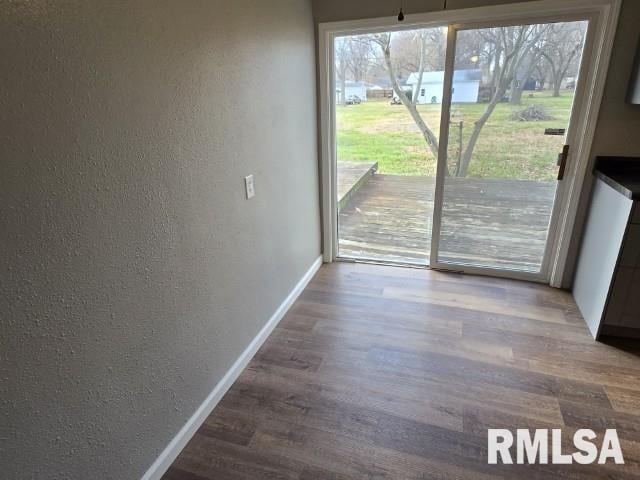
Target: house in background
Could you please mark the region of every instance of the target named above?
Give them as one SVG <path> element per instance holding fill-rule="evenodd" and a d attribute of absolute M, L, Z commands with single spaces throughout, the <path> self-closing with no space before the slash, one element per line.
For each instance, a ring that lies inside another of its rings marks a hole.
<path fill-rule="evenodd" d="M 419 92 L 417 92 L 418 84 L 418 72 L 412 73 L 407 80 L 406 85 L 412 88 L 412 98 L 418 94 L 418 104 L 438 104 L 442 102 L 442 97 L 444 89 L 444 71 L 433 71 L 431 72 L 424 72 Z M 476 103 L 478 99 L 480 84 L 482 76 L 481 70 L 477 69 L 468 69 L 464 70 L 455 70 L 453 78 L 453 90 L 452 103 Z"/>
<path fill-rule="evenodd" d="M 367 100 L 367 90 L 372 85 L 365 82 L 345 81 L 345 91 L 344 100 L 352 96 L 356 96 L 360 98 L 360 100 L 365 101 Z M 336 100 L 339 104 L 342 100 L 341 91 L 339 81 L 336 90 Z"/>

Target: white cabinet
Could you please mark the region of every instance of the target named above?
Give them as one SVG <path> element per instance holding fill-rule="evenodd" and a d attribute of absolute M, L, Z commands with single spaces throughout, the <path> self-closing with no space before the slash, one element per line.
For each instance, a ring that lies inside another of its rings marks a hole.
<path fill-rule="evenodd" d="M 601 334 L 609 335 L 640 336 L 640 209 L 639 204 L 598 178 L 595 186 L 579 259 L 573 291 L 574 298 L 592 334 L 596 339 Z"/>

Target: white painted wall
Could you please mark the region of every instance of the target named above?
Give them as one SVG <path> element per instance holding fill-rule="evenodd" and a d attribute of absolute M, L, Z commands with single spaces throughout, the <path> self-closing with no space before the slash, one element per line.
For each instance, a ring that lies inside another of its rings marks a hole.
<path fill-rule="evenodd" d="M 90 0 L 0 2 L 0 353 L 0 477 L 8 479 L 138 480 L 247 346 L 320 253 L 316 123 L 314 28 L 309 0 L 160 1 Z M 245 200 L 243 176 L 255 175 L 256 198 Z"/>

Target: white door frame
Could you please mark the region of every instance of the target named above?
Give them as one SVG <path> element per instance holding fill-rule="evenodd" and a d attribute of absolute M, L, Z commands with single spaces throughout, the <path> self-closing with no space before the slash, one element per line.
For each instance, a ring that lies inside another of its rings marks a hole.
<path fill-rule="evenodd" d="M 574 125 L 575 139 L 567 139 L 573 142 L 564 181 L 558 191 L 559 215 L 554 221 L 553 237 L 549 242 L 551 250 L 545 278 L 534 278 L 514 272 L 492 271 L 470 268 L 464 270 L 473 273 L 487 273 L 549 282 L 553 286 L 561 286 L 567 265 L 569 245 L 572 237 L 581 194 L 591 162 L 591 148 L 600 106 L 620 8 L 621 0 L 539 0 L 505 5 L 433 12 L 407 15 L 404 22 L 399 23 L 395 17 L 325 23 L 319 24 L 318 33 L 320 87 L 320 115 L 323 234 L 323 256 L 325 263 L 336 260 L 338 242 L 337 233 L 337 203 L 335 102 L 334 39 L 339 36 L 385 31 L 392 31 L 443 26 L 448 26 L 452 30 L 456 24 L 541 21 L 547 16 L 551 19 L 585 17 L 590 17 L 589 34 L 583 57 L 584 68 L 581 74 L 583 105 L 574 106 L 574 113 L 579 109 Z"/>

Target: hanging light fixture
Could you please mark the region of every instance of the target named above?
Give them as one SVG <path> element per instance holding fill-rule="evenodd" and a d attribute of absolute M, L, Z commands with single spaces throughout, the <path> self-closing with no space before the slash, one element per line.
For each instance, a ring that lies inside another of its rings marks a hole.
<path fill-rule="evenodd" d="M 400 22 L 404 21 L 405 17 L 403 10 L 403 7 L 402 0 L 400 1 L 400 5 L 399 12 L 397 18 L 399 22 Z M 447 8 L 447 0 L 443 0 L 443 10 L 446 10 Z"/>

